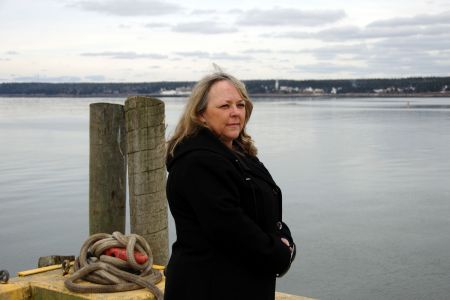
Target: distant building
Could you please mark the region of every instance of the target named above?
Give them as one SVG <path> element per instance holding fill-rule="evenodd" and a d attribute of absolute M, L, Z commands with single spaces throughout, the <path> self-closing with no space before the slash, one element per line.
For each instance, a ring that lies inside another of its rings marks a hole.
<path fill-rule="evenodd" d="M 313 90 L 313 93 L 316 94 L 323 94 L 324 92 L 324 90 L 319 88 L 317 88 Z"/>
<path fill-rule="evenodd" d="M 289 93 L 297 93 L 299 92 L 299 88 L 298 87 L 284 86 L 280 86 L 279 89 L 280 92 Z"/>
<path fill-rule="evenodd" d="M 416 88 L 411 85 L 409 87 L 405 88 L 405 91 L 408 92 L 415 92 Z"/>
<path fill-rule="evenodd" d="M 163 88 L 160 89 L 160 94 L 164 96 L 187 96 L 191 94 L 191 88 L 189 87 L 178 87 L 174 90 L 167 90 Z"/>

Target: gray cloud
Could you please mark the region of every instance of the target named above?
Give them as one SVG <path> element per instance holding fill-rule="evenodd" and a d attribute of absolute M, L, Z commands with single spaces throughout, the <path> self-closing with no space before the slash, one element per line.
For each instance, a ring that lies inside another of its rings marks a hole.
<path fill-rule="evenodd" d="M 101 1 L 77 1 L 72 5 L 87 11 L 92 11 L 111 15 L 124 16 L 156 16 L 170 14 L 182 10 L 181 6 L 163 1 L 153 0 L 148 1 L 140 0 L 105 0 Z"/>
<path fill-rule="evenodd" d="M 210 9 L 209 10 L 205 9 L 196 9 L 198 10 L 193 10 L 191 13 L 191 15 L 207 15 L 214 14 L 218 11 Z"/>
<path fill-rule="evenodd" d="M 18 82 L 53 82 L 57 83 L 72 82 L 80 82 L 81 78 L 77 76 L 64 76 L 48 77 L 45 75 L 35 75 L 33 76 L 23 76 L 15 77 L 14 76 L 13 81 Z"/>
<path fill-rule="evenodd" d="M 450 31 L 450 26 L 435 26 L 426 28 L 414 27 L 397 27 L 393 28 L 387 27 L 367 27 L 363 29 L 360 29 L 356 27 L 344 27 L 333 29 L 324 30 L 315 34 L 315 37 L 325 41 L 328 40 L 362 39 L 385 38 L 393 38 L 413 36 L 422 36 L 439 35 L 448 34 Z"/>
<path fill-rule="evenodd" d="M 312 55 L 316 63 L 296 66 L 295 71 L 321 75 L 336 74 L 345 74 L 345 76 L 366 77 L 382 76 L 395 77 L 413 76 L 417 75 L 424 76 L 450 76 L 450 26 L 443 24 L 443 20 L 438 21 L 442 13 L 435 24 L 425 25 L 422 18 L 421 25 L 412 25 L 412 20 L 408 25 L 391 27 L 371 25 L 363 28 L 355 27 L 344 27 L 334 28 L 313 32 L 289 32 L 273 34 L 269 36 L 276 37 L 314 38 L 327 42 L 326 46 L 308 49 L 290 49 L 278 52 L 290 57 L 305 54 Z"/>
<path fill-rule="evenodd" d="M 448 76 L 450 73 L 450 39 L 441 42 L 431 39 L 404 38 L 397 41 L 391 41 L 394 43 L 389 43 L 386 41 L 381 41 L 373 45 L 371 49 L 371 55 L 366 60 L 367 66 L 372 70 L 385 73 L 393 73 L 403 76 L 406 74 L 415 74 Z"/>
<path fill-rule="evenodd" d="M 316 51 L 314 50 L 319 49 L 321 48 L 317 48 L 313 49 L 310 50 L 308 49 L 295 50 L 293 49 L 279 50 L 278 53 L 287 54 L 298 54 L 308 52 L 313 50 Z"/>
<path fill-rule="evenodd" d="M 362 67 L 346 65 L 341 65 L 329 63 L 316 63 L 318 64 L 298 65 L 295 66 L 296 71 L 304 72 L 305 73 L 324 74 L 341 73 L 345 73 L 353 75 L 358 75 L 365 72 L 366 68 Z"/>
<path fill-rule="evenodd" d="M 225 11 L 229 14 L 242 14 L 245 12 L 241 9 L 237 9 L 237 8 L 235 9 L 231 9 L 227 11 Z"/>
<path fill-rule="evenodd" d="M 389 27 L 389 28 L 397 26 L 406 26 L 429 25 L 446 24 L 450 24 L 450 10 L 442 13 L 432 15 L 428 14 L 424 14 L 413 16 L 414 17 L 395 18 L 384 20 L 375 21 L 367 25 L 367 27 Z"/>
<path fill-rule="evenodd" d="M 327 40 L 339 41 L 344 40 L 354 39 L 358 39 L 362 38 L 363 34 L 363 30 L 355 26 L 347 26 L 343 27 L 340 27 L 323 30 L 320 31 L 311 35 L 311 37 L 326 41 Z"/>
<path fill-rule="evenodd" d="M 211 57 L 210 54 L 211 53 L 200 51 L 186 51 L 182 52 L 176 52 L 175 54 L 179 55 L 180 56 L 195 58 L 199 58 L 201 59 L 205 58 L 207 59 Z"/>
<path fill-rule="evenodd" d="M 340 41 L 387 38 L 395 38 L 413 36 L 432 36 L 447 35 L 450 31 L 450 25 L 437 25 L 439 26 L 425 27 L 427 28 L 419 27 L 398 27 L 394 28 L 384 27 L 371 27 L 361 28 L 354 26 L 349 26 L 339 27 L 322 30 L 315 32 L 306 32 L 300 31 L 292 32 L 268 33 L 261 36 L 265 37 L 282 38 L 307 39 L 316 39 L 324 41 L 334 41 L 332 42 Z"/>
<path fill-rule="evenodd" d="M 132 27 L 129 25 L 124 24 L 120 24 L 117 26 L 121 29 L 129 29 Z"/>
<path fill-rule="evenodd" d="M 369 62 L 370 61 L 381 60 L 401 62 L 413 60 L 422 60 L 430 58 L 444 60 L 450 51 L 450 39 L 444 41 L 440 41 L 432 38 L 425 38 L 408 37 L 404 38 L 380 40 L 372 43 L 344 44 L 336 44 L 315 48 L 305 49 L 293 51 L 291 50 L 280 51 L 280 53 L 291 54 L 298 54 L 307 53 L 313 55 L 318 61 L 336 61 L 349 60 Z"/>
<path fill-rule="evenodd" d="M 221 24 L 215 22 L 203 21 L 197 22 L 181 23 L 171 28 L 174 32 L 191 33 L 211 34 L 228 33 L 236 32 L 237 30 L 236 28 L 226 27 Z"/>
<path fill-rule="evenodd" d="M 11 56 L 18 55 L 19 53 L 15 51 L 6 51 L 5 53 L 4 51 L 4 56 Z M 9 57 L 0 57 L 0 61 L 5 61 L 3 62 L 10 61 L 11 61 L 11 58 Z"/>
<path fill-rule="evenodd" d="M 279 51 L 282 53 L 294 55 L 309 54 L 313 56 L 317 63 L 309 65 L 299 65 L 296 69 L 300 71 L 318 74 L 327 73 L 344 73 L 353 76 L 360 76 L 364 77 L 371 76 L 401 76 L 424 75 L 447 76 L 450 74 L 450 38 L 444 39 L 437 39 L 434 37 L 416 37 L 408 37 L 379 40 L 371 43 L 362 43 L 350 45 L 344 43 L 309 49 Z M 346 62 L 352 64 L 347 66 Z"/>
<path fill-rule="evenodd" d="M 248 55 L 234 54 L 223 52 L 210 53 L 201 51 L 189 51 L 187 52 L 176 52 L 175 54 L 186 57 L 199 59 L 203 59 L 224 60 L 250 60 L 254 58 Z"/>
<path fill-rule="evenodd" d="M 138 53 L 129 51 L 127 52 L 122 52 L 104 51 L 106 52 L 88 53 L 81 53 L 82 56 L 97 57 L 106 57 L 114 59 L 164 59 L 168 57 L 165 55 L 150 53 Z"/>
<path fill-rule="evenodd" d="M 320 26 L 325 24 L 334 23 L 344 18 L 347 14 L 342 10 L 316 10 L 306 11 L 288 8 L 276 8 L 269 10 L 262 10 L 256 9 L 247 11 L 240 16 L 237 23 L 240 25 L 261 26 L 291 26 L 295 25 L 306 26 Z"/>
<path fill-rule="evenodd" d="M 264 38 L 284 38 L 303 39 L 312 39 L 316 38 L 314 33 L 299 31 L 289 31 L 287 32 L 267 33 L 261 34 L 260 36 Z"/>
<path fill-rule="evenodd" d="M 213 53 L 211 56 L 212 59 L 223 60 L 250 60 L 254 58 L 248 55 L 238 55 L 222 52 L 220 53 Z"/>
<path fill-rule="evenodd" d="M 340 45 L 326 46 L 318 48 L 298 50 L 290 54 L 296 54 L 309 53 L 319 60 L 333 60 L 340 59 L 338 60 L 348 59 L 359 60 L 364 59 L 372 55 L 367 45 L 365 44 L 356 44 L 350 45 L 342 44 Z"/>
<path fill-rule="evenodd" d="M 268 54 L 273 53 L 273 51 L 269 49 L 246 49 L 248 50 L 244 50 L 243 53 L 250 54 Z"/>
<path fill-rule="evenodd" d="M 151 22 L 153 23 L 148 23 L 144 25 L 144 27 L 149 28 L 155 28 L 170 27 L 171 25 L 167 23 L 157 22 Z"/>
<path fill-rule="evenodd" d="M 426 53 L 420 52 L 412 52 L 406 54 L 399 51 L 392 51 L 385 54 L 377 53 L 371 56 L 367 61 L 367 66 L 377 66 L 385 68 L 388 68 L 393 66 L 403 68 L 411 68 L 412 66 L 420 64 L 421 65 L 433 63 L 434 59 L 432 55 Z"/>
<path fill-rule="evenodd" d="M 418 36 L 406 37 L 394 39 L 388 39 L 380 41 L 375 44 L 376 47 L 384 49 L 397 49 L 408 52 L 412 50 L 423 51 L 446 51 L 450 49 L 450 31 L 445 37 L 425 36 L 416 37 Z"/>
<path fill-rule="evenodd" d="M 293 31 L 264 33 L 261 37 L 278 38 L 307 39 L 317 39 L 326 42 L 335 42 L 371 40 L 377 40 L 384 39 L 395 42 L 396 40 L 410 37 L 412 38 L 427 39 L 431 38 L 438 42 L 445 40 L 450 36 L 450 12 L 433 15 L 420 15 L 409 18 L 398 18 L 376 21 L 371 23 L 365 27 L 349 26 L 334 27 L 312 32 L 304 31 Z"/>
<path fill-rule="evenodd" d="M 425 76 L 429 75 L 440 76 L 446 76 L 450 75 L 450 64 L 447 56 L 443 61 L 441 57 L 437 57 L 426 53 L 414 52 L 405 54 L 398 51 L 395 51 L 385 54 L 380 53 L 371 57 L 371 59 L 367 60 L 367 71 L 385 74 L 389 74 L 391 76 L 407 76 L 416 75 Z"/>
<path fill-rule="evenodd" d="M 90 81 L 105 81 L 106 79 L 106 77 L 102 75 L 88 75 L 90 76 L 85 76 L 84 78 Z"/>

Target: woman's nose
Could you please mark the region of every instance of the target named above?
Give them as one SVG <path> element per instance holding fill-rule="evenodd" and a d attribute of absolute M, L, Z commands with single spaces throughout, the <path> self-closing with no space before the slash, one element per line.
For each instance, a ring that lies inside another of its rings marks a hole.
<path fill-rule="evenodd" d="M 236 105 L 232 105 L 231 107 L 230 114 L 233 116 L 238 115 L 240 113 L 238 107 Z"/>

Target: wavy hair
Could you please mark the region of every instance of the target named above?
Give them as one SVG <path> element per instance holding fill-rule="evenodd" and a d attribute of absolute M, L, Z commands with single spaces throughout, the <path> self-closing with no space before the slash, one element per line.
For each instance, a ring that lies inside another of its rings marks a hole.
<path fill-rule="evenodd" d="M 245 102 L 245 122 L 243 128 L 238 137 L 234 140 L 247 155 L 256 156 L 257 150 L 250 135 L 246 133 L 245 127 L 250 118 L 252 112 L 253 106 L 252 102 L 249 97 L 248 93 L 244 84 L 233 76 L 222 71 L 218 71 L 206 76 L 196 83 L 186 104 L 185 108 L 172 136 L 170 138 L 167 143 L 167 147 L 166 158 L 173 156 L 176 146 L 186 138 L 197 134 L 200 129 L 207 127 L 199 120 L 199 116 L 205 111 L 207 107 L 209 91 L 214 83 L 224 80 L 228 81 L 235 86 Z"/>

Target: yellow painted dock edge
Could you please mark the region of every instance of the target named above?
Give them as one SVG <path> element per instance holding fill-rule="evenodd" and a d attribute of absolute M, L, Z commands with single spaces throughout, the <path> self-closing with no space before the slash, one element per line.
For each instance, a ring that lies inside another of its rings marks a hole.
<path fill-rule="evenodd" d="M 278 292 L 276 292 L 276 297 L 275 295 L 276 300 L 317 300 L 317 299 L 300 296 L 294 295 Z"/>
<path fill-rule="evenodd" d="M 0 284 L 0 300 L 32 299 L 31 298 L 31 291 L 30 284 L 26 282 L 20 282 L 14 283 L 10 281 L 10 282 L 5 284 L 1 283 Z"/>
<path fill-rule="evenodd" d="M 70 292 L 64 285 L 64 281 L 70 274 L 62 277 L 62 270 L 53 270 L 23 277 L 19 277 L 11 278 L 7 284 L 0 284 L 0 300 L 79 300 L 83 299 L 102 300 L 116 300 L 120 299 L 141 300 L 155 300 L 154 296 L 146 289 L 125 292 L 113 293 L 82 294 Z M 313 300 L 309 298 L 276 292 L 276 300 Z M 164 278 L 157 286 L 164 292 Z"/>

